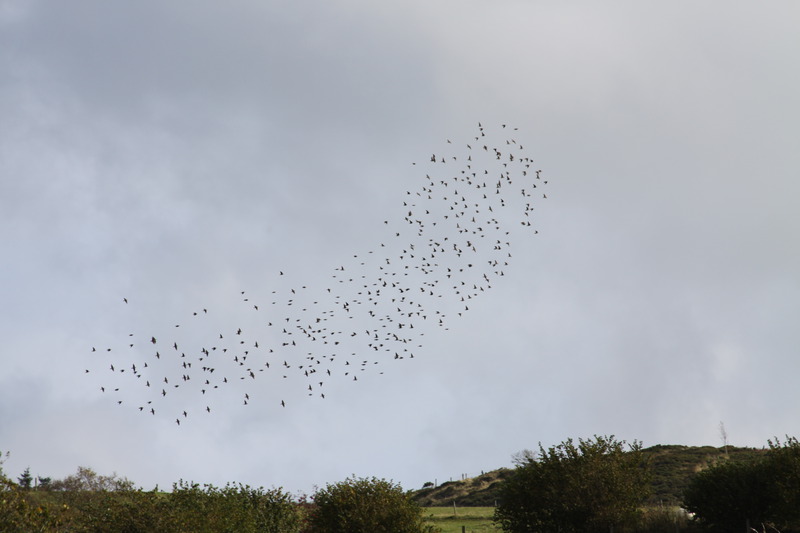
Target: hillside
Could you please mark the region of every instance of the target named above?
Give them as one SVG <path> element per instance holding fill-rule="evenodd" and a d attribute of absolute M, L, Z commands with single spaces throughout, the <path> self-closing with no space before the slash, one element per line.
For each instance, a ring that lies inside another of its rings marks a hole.
<path fill-rule="evenodd" d="M 443 483 L 435 487 L 428 487 L 412 492 L 412 499 L 423 507 L 446 506 L 451 505 L 455 502 L 457 506 L 471 507 L 494 506 L 498 486 L 513 473 L 513 469 L 501 468 L 481 475 L 461 481 L 452 481 Z"/>
<path fill-rule="evenodd" d="M 709 446 L 656 445 L 643 450 L 650 463 L 652 477 L 650 502 L 654 504 L 677 505 L 681 502 L 682 494 L 692 476 L 715 461 L 726 458 L 726 449 Z M 458 505 L 464 507 L 479 506 L 494 506 L 499 485 L 513 473 L 513 469 L 501 468 L 467 480 L 447 482 L 435 487 L 426 487 L 412 492 L 412 498 L 423 507 Z M 759 456 L 765 450 L 759 449 L 727 446 L 727 458 L 746 461 Z"/>

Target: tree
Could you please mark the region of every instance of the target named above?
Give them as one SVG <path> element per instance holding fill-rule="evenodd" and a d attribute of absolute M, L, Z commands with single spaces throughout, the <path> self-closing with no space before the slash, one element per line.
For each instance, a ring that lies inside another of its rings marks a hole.
<path fill-rule="evenodd" d="M 400 485 L 382 479 L 349 477 L 344 481 L 334 484 L 329 484 L 323 489 L 319 489 L 313 496 L 313 503 L 307 515 L 311 533 L 418 533 L 433 532 L 432 528 L 423 524 L 421 509 L 402 489 Z"/>
<path fill-rule="evenodd" d="M 625 449 L 626 443 L 610 437 L 579 440 L 577 445 L 570 439 L 546 450 L 540 444 L 538 454 L 526 450 L 515 456 L 516 469 L 511 477 L 504 482 L 499 491 L 495 520 L 505 531 L 516 533 L 543 531 L 580 532 L 605 532 L 635 521 L 639 507 L 649 494 L 648 474 L 640 443 L 635 441 Z"/>
<path fill-rule="evenodd" d="M 773 504 L 776 520 L 786 526 L 797 527 L 800 523 L 800 441 L 796 438 L 787 436 L 783 444 L 777 439 L 768 441 L 769 449 L 767 455 L 768 467 L 775 483 L 775 500 Z"/>
<path fill-rule="evenodd" d="M 767 471 L 757 462 L 724 461 L 701 472 L 693 479 L 684 494 L 684 508 L 695 515 L 700 523 L 712 531 L 748 531 L 748 526 L 770 521 L 770 490 L 771 481 L 767 475 Z"/>
<path fill-rule="evenodd" d="M 134 487 L 134 483 L 126 478 L 121 478 L 115 473 L 110 476 L 106 476 L 98 475 L 93 469 L 86 467 L 78 467 L 76 474 L 67 477 L 61 480 L 55 480 L 50 483 L 51 490 L 76 492 L 81 491 L 115 491 L 132 490 Z"/>
<path fill-rule="evenodd" d="M 0 452 L 0 531 L 54 531 L 60 524 L 58 517 L 52 516 L 46 507 L 29 505 L 30 492 L 23 490 L 21 485 L 17 485 L 5 475 L 1 466 L 9 454 Z M 30 477 L 29 468 L 19 479 L 24 477 L 26 472 Z"/>
<path fill-rule="evenodd" d="M 783 445 L 777 440 L 769 441 L 769 451 L 757 460 L 745 461 L 724 460 L 695 475 L 684 493 L 683 507 L 696 516 L 697 521 L 711 531 L 743 531 L 761 524 L 768 524 L 782 528 L 800 526 L 800 444 L 796 438 L 788 438 Z"/>
<path fill-rule="evenodd" d="M 18 483 L 21 489 L 26 490 L 30 490 L 32 486 L 33 477 L 30 473 L 30 469 L 28 466 L 18 478 Z"/>
<path fill-rule="evenodd" d="M 52 481 L 52 478 L 48 476 L 48 477 L 37 476 L 37 490 L 50 490 Z"/>

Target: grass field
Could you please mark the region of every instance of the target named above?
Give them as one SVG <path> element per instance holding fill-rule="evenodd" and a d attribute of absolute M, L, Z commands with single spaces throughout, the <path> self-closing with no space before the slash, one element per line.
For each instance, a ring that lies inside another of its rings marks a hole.
<path fill-rule="evenodd" d="M 453 507 L 425 507 L 422 512 L 426 523 L 441 529 L 442 533 L 462 533 L 462 525 L 467 533 L 496 533 L 502 531 L 492 523 L 494 507 L 462 507 L 454 509 Z"/>

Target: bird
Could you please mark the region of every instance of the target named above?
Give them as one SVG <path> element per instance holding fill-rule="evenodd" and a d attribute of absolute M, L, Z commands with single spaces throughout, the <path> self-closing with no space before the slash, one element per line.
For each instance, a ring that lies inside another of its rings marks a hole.
<path fill-rule="evenodd" d="M 229 394 L 243 387 L 244 381 L 269 391 L 268 377 L 280 366 L 269 362 L 283 360 L 282 372 L 274 377 L 301 382 L 309 392 L 314 388 L 306 382 L 316 373 L 332 380 L 359 380 L 355 372 L 342 372 L 343 367 L 358 368 L 360 377 L 383 374 L 387 365 L 419 361 L 426 334 L 439 327 L 448 332 L 450 323 L 477 306 L 494 284 L 505 278 L 513 259 L 508 251 L 520 240 L 539 233 L 534 223 L 536 202 L 548 198 L 542 169 L 533 177 L 533 160 L 516 140 L 516 129 L 500 123 L 499 128 L 478 123 L 478 130 L 461 145 L 452 135 L 430 157 L 430 162 L 415 166 L 420 185 L 405 188 L 394 215 L 381 216 L 383 237 L 370 248 L 345 255 L 352 258 L 318 269 L 318 285 L 291 282 L 286 270 L 274 269 L 282 281 L 271 291 L 270 306 L 259 301 L 255 291 L 232 291 L 239 310 L 225 316 L 244 317 L 245 323 L 215 322 L 221 314 L 210 307 L 187 309 L 185 314 L 208 322 L 205 333 L 184 331 L 182 316 L 175 317 L 169 339 L 154 329 L 149 342 L 174 347 L 175 357 L 157 351 L 151 368 L 130 341 L 127 350 L 107 348 L 108 360 L 104 361 L 123 382 L 131 375 L 142 378 L 144 396 L 165 402 L 166 390 L 150 392 L 150 381 L 173 379 L 173 386 L 182 390 L 174 396 L 187 403 L 185 413 L 192 407 L 191 402 L 204 401 L 195 407 L 212 413 L 211 402 L 216 398 L 211 391 Z M 350 361 L 356 353 L 371 353 L 375 356 L 352 367 Z M 256 326 L 244 311 L 271 314 Z M 243 404 L 251 403 L 249 393 L 244 393 Z"/>

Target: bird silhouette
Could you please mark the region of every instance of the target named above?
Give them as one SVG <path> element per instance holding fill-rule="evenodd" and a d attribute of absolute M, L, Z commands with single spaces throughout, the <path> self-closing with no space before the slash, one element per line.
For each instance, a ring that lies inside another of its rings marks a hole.
<path fill-rule="evenodd" d="M 413 166 L 422 171 L 419 186 L 406 188 L 395 216 L 382 217 L 384 236 L 373 248 L 349 254 L 350 261 L 338 262 L 331 268 L 320 267 L 317 282 L 296 282 L 288 270 L 277 270 L 276 286 L 266 293 L 259 290 L 236 291 L 231 295 L 240 307 L 235 316 L 246 317 L 233 328 L 218 321 L 221 314 L 208 307 L 188 309 L 186 314 L 200 331 L 177 317 L 173 327 L 147 333 L 153 348 L 161 341 L 175 350 L 168 352 L 150 351 L 131 338 L 125 351 L 107 349 L 108 358 L 96 360 L 109 366 L 117 383 L 144 396 L 134 407 L 153 401 L 169 407 L 158 412 L 178 414 L 177 427 L 193 407 L 212 413 L 212 403 L 238 390 L 245 406 L 252 402 L 249 393 L 241 390 L 247 385 L 271 394 L 270 379 L 278 378 L 303 387 L 309 395 L 329 381 L 359 381 L 358 377 L 383 375 L 388 366 L 407 364 L 425 349 L 425 335 L 439 328 L 449 332 L 449 323 L 471 311 L 512 265 L 511 249 L 540 232 L 532 223 L 536 201 L 547 199 L 547 194 L 533 195 L 547 184 L 539 170 L 529 177 L 533 162 L 513 136 L 516 129 L 501 123 L 499 132 L 480 123 L 473 139 L 481 141 L 460 144 L 452 137 L 425 163 Z M 149 381 L 168 383 L 172 377 L 174 394 L 151 389 Z M 139 299 L 122 298 L 135 311 Z M 358 365 L 349 362 L 360 355 Z"/>

